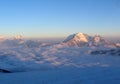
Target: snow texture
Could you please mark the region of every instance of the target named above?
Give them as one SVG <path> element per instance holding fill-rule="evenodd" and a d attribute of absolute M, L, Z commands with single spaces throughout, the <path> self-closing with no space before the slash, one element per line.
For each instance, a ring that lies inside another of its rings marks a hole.
<path fill-rule="evenodd" d="M 120 84 L 120 74 L 119 76 L 120 70 L 120 48 L 118 44 L 109 42 L 103 39 L 101 36 L 97 35 L 93 37 L 89 36 L 86 34 L 81 33 L 77 33 L 77 34 L 70 35 L 66 40 L 57 44 L 45 43 L 41 43 L 40 41 L 36 40 L 28 40 L 24 39 L 20 36 L 18 36 L 12 39 L 5 39 L 1 41 L 0 42 L 0 84 L 102 84 Z M 12 73 L 3 73 L 3 69 L 5 71 L 9 71 Z"/>

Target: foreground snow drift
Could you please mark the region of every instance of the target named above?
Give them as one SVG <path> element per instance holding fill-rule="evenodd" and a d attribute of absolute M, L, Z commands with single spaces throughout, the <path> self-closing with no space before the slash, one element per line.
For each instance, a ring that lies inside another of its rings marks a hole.
<path fill-rule="evenodd" d="M 120 74 L 120 68 L 116 67 L 105 68 L 95 67 L 90 67 L 88 68 L 70 68 L 58 69 L 50 70 L 40 71 L 24 72 L 20 73 L 22 72 L 17 73 L 5 74 L 0 74 L 0 84 L 119 84 L 120 82 L 120 77 L 119 72 Z"/>

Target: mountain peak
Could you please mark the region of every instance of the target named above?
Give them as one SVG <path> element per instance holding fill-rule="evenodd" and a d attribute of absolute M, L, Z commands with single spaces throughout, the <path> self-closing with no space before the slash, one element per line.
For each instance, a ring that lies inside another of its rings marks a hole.
<path fill-rule="evenodd" d="M 73 34 L 67 37 L 68 38 L 63 41 L 65 42 L 69 42 L 67 41 L 74 40 L 79 41 L 88 42 L 88 35 L 83 33 L 75 33 L 77 34 Z"/>
<path fill-rule="evenodd" d="M 81 46 L 86 45 L 89 41 L 90 37 L 86 34 L 82 33 L 75 33 L 77 34 L 73 34 L 67 37 L 68 38 L 64 40 L 63 43 L 65 43 L 69 45 L 70 46 Z"/>
<path fill-rule="evenodd" d="M 93 37 L 88 35 L 84 33 L 75 33 L 77 34 L 73 34 L 67 37 L 68 38 L 64 40 L 63 43 L 68 46 L 75 46 L 79 47 L 84 46 L 96 46 L 94 47 L 101 46 L 108 46 L 113 45 L 111 43 L 103 38 L 99 35 L 97 35 L 93 36 Z"/>
<path fill-rule="evenodd" d="M 86 34 L 82 33 L 77 33 L 75 36 L 76 40 L 79 40 L 84 42 L 88 42 L 89 38 L 90 37 Z"/>
<path fill-rule="evenodd" d="M 102 40 L 103 40 L 101 36 L 99 35 L 95 35 L 93 39 L 95 43 L 97 43 L 101 41 Z"/>

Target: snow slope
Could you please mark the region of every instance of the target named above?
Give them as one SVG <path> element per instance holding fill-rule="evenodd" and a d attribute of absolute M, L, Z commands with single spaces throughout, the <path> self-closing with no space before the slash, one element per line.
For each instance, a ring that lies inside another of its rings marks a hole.
<path fill-rule="evenodd" d="M 0 69 L 3 69 L 11 71 L 13 73 L 0 73 L 0 84 L 97 84 L 102 84 L 100 83 L 107 84 L 119 84 L 120 82 L 120 74 L 119 76 L 120 70 L 120 58 L 119 54 L 120 49 L 119 46 L 110 47 L 108 46 L 113 46 L 113 44 L 106 44 L 106 40 L 104 40 L 99 36 L 98 35 L 94 37 L 88 36 L 87 34 L 77 33 L 79 34 L 74 34 L 67 38 L 65 41 L 58 44 L 50 44 L 42 43 L 36 40 L 27 40 L 19 38 L 19 36 L 15 39 L 7 39 L 3 41 L 0 42 Z M 106 46 L 104 46 L 104 42 Z M 113 53 L 115 54 L 110 54 Z"/>
<path fill-rule="evenodd" d="M 119 84 L 120 82 L 120 77 L 119 72 L 120 74 L 120 68 L 113 67 L 107 68 L 91 67 L 89 68 L 79 68 L 81 69 L 71 68 L 58 69 L 50 70 L 39 71 L 25 72 L 14 73 L 8 74 L 0 74 L 0 83 L 3 84 Z"/>
<path fill-rule="evenodd" d="M 83 47 L 87 46 L 91 47 L 95 46 L 93 47 L 101 47 L 99 46 L 106 47 L 115 47 L 115 44 L 106 40 L 102 37 L 100 35 L 90 36 L 86 34 L 82 33 L 75 33 L 77 34 L 73 34 L 67 37 L 63 42 L 63 46 L 72 46 L 79 47 Z"/>

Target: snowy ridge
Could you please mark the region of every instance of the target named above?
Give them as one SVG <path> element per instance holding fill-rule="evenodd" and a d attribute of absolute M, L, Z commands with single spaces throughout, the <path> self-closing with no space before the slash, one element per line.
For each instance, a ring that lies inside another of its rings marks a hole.
<path fill-rule="evenodd" d="M 81 33 L 77 33 L 77 34 L 70 35 L 66 40 L 57 44 L 45 43 L 41 43 L 40 41 L 36 40 L 27 40 L 20 37 L 22 36 L 17 36 L 16 38 L 10 39 L 6 39 L 0 42 L 0 77 L 1 75 L 0 82 L 2 84 L 14 84 L 12 83 L 19 84 L 90 84 L 88 83 L 93 84 L 95 83 L 100 84 L 120 84 L 120 79 L 119 81 L 120 75 L 117 73 L 120 73 L 120 48 L 119 43 L 115 43 L 115 45 L 114 45 L 107 41 L 102 38 L 101 36 L 97 35 L 93 37 L 89 36 L 86 34 Z M 5 73 L 9 73 L 10 74 L 5 74 Z M 108 46 L 113 46 L 111 47 Z"/>
<path fill-rule="evenodd" d="M 78 41 L 76 40 L 84 42 L 88 42 L 89 38 L 90 37 L 86 34 L 82 33 L 78 33 L 71 35 L 67 37 L 67 40 L 66 38 L 64 42 L 67 42 L 73 40 Z"/>
<path fill-rule="evenodd" d="M 100 46 L 104 47 L 102 46 L 111 47 L 115 47 L 115 45 L 101 37 L 100 35 L 96 35 L 93 37 L 83 33 L 78 33 L 71 35 L 67 37 L 68 38 L 64 40 L 63 43 L 64 45 L 62 46 L 66 45 L 64 46 L 70 46 L 83 47 L 87 46 L 90 47 L 94 47 L 92 46 L 96 47 Z"/>
<path fill-rule="evenodd" d="M 37 40 L 27 40 L 22 38 L 24 37 L 18 36 L 13 39 L 7 39 L 1 42 L 0 43 L 0 68 L 13 70 L 14 71 L 25 71 L 33 69 L 39 69 L 37 70 L 44 69 L 51 69 L 55 67 L 57 68 L 66 67 L 74 67 L 79 68 L 84 67 L 101 66 L 101 67 L 105 65 L 106 67 L 114 65 L 118 67 L 119 59 L 120 58 L 112 57 L 112 61 L 109 59 L 110 60 L 107 64 L 106 62 L 107 58 L 110 58 L 111 58 L 112 54 L 109 54 L 109 53 L 111 49 L 115 49 L 115 53 L 118 53 L 118 54 L 114 54 L 115 56 L 119 56 L 119 55 L 118 51 L 119 52 L 118 46 L 109 47 L 105 47 L 105 45 L 113 45 L 111 44 L 98 35 L 92 37 L 86 34 L 81 33 L 77 33 L 77 34 L 70 35 L 67 39 L 62 42 L 57 44 L 43 43 Z M 106 60 L 103 61 L 99 60 L 105 58 L 106 57 L 98 56 L 94 58 L 95 57 L 92 57 L 95 52 L 96 54 L 96 49 L 98 53 L 95 55 L 109 55 L 109 57 L 107 57 Z M 101 52 L 109 52 L 105 54 L 101 54 Z M 115 61 L 115 62 L 113 61 L 114 59 Z M 113 64 L 111 63 L 114 62 Z"/>

